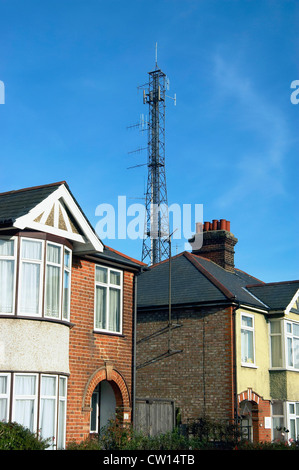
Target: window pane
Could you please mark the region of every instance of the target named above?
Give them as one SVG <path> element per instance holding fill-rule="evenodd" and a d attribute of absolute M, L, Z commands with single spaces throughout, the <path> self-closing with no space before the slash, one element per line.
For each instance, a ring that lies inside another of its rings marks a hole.
<path fill-rule="evenodd" d="M 7 398 L 0 398 L 0 421 L 6 421 L 7 419 Z"/>
<path fill-rule="evenodd" d="M 15 410 L 14 421 L 15 421 L 27 428 L 32 432 L 34 432 L 34 399 L 26 399 L 18 400 L 18 398 L 15 402 Z"/>
<path fill-rule="evenodd" d="M 42 376 L 41 395 L 46 396 L 55 396 L 56 394 L 56 377 L 46 376 Z"/>
<path fill-rule="evenodd" d="M 283 415 L 283 404 L 280 400 L 279 402 L 274 402 L 272 405 L 272 414 L 275 415 Z"/>
<path fill-rule="evenodd" d="M 96 390 L 96 392 L 93 392 L 91 402 L 91 408 L 92 408 L 91 412 L 90 427 L 90 431 L 93 432 L 97 432 L 98 428 L 98 404 L 99 394 Z"/>
<path fill-rule="evenodd" d="M 59 407 L 58 426 L 57 447 L 59 449 L 63 449 L 65 445 L 65 434 L 66 414 L 66 405 L 65 401 L 60 400 L 59 403 Z"/>
<path fill-rule="evenodd" d="M 281 322 L 279 321 L 274 321 L 270 323 L 271 331 L 272 334 L 276 333 L 277 334 L 281 333 Z"/>
<path fill-rule="evenodd" d="M 66 397 L 66 379 L 64 377 L 60 377 L 59 380 L 59 396 L 62 397 Z"/>
<path fill-rule="evenodd" d="M 292 324 L 291 323 L 287 323 L 287 331 L 288 333 L 292 333 Z"/>
<path fill-rule="evenodd" d="M 35 431 L 34 426 L 35 399 L 36 389 L 36 376 L 24 375 L 16 375 L 15 380 L 15 393 L 14 416 L 14 421 L 18 422 L 32 431 Z"/>
<path fill-rule="evenodd" d="M 120 287 L 120 272 L 115 271 L 111 271 L 110 274 L 110 283 L 115 285 L 119 285 Z"/>
<path fill-rule="evenodd" d="M 54 441 L 55 435 L 55 431 L 56 399 L 42 398 L 40 404 L 40 431 L 42 439 L 52 439 L 48 442 L 51 444 L 48 448 L 49 449 L 53 448 Z"/>
<path fill-rule="evenodd" d="M 0 313 L 13 313 L 13 307 L 14 285 L 14 260 L 4 260 L 0 259 Z"/>
<path fill-rule="evenodd" d="M 293 345 L 294 353 L 293 351 L 294 361 L 294 366 L 295 368 L 299 368 L 299 338 L 293 338 Z"/>
<path fill-rule="evenodd" d="M 120 330 L 120 290 L 111 288 L 109 298 L 110 302 L 109 309 L 109 329 L 110 331 L 119 332 Z"/>
<path fill-rule="evenodd" d="M 60 264 L 60 255 L 61 249 L 59 246 L 48 244 L 47 247 L 47 261 L 52 263 L 59 264 Z"/>
<path fill-rule="evenodd" d="M 96 281 L 98 282 L 107 283 L 107 269 L 102 267 L 98 267 L 97 265 L 96 270 Z"/>
<path fill-rule="evenodd" d="M 106 309 L 107 289 L 104 287 L 100 286 L 96 286 L 96 315 L 95 324 L 96 328 L 105 329 L 106 329 Z"/>
<path fill-rule="evenodd" d="M 290 414 L 294 414 L 295 412 L 295 406 L 292 402 L 290 405 L 289 403 L 289 412 Z"/>
<path fill-rule="evenodd" d="M 69 251 L 65 249 L 64 252 L 64 266 L 68 268 L 70 268 L 70 253 Z"/>
<path fill-rule="evenodd" d="M 271 351 L 272 367 L 282 367 L 282 351 L 281 336 L 272 336 L 271 339 Z"/>
<path fill-rule="evenodd" d="M 299 325 L 294 323 L 293 326 L 293 335 L 295 336 L 299 336 Z"/>
<path fill-rule="evenodd" d="M 242 326 L 251 327 L 253 326 L 253 319 L 251 317 L 243 316 L 242 317 Z"/>
<path fill-rule="evenodd" d="M 46 287 L 46 314 L 53 317 L 57 318 L 59 317 L 60 295 L 60 267 L 49 265 L 47 266 Z"/>
<path fill-rule="evenodd" d="M 290 438 L 295 440 L 296 438 L 296 432 L 295 419 L 290 419 L 290 434 L 289 436 Z"/>
<path fill-rule="evenodd" d="M 14 240 L 12 240 L 0 239 L 0 256 L 14 256 Z"/>
<path fill-rule="evenodd" d="M 28 396 L 35 395 L 36 376 L 24 375 L 16 375 L 15 380 L 15 395 L 22 396 Z"/>
<path fill-rule="evenodd" d="M 292 347 L 292 340 L 291 338 L 287 338 L 287 360 L 288 366 L 293 366 L 293 362 Z"/>
<path fill-rule="evenodd" d="M 252 331 L 242 330 L 241 335 L 241 358 L 242 362 L 247 363 L 252 363 L 254 362 L 253 353 L 253 333 Z"/>
<path fill-rule="evenodd" d="M 69 303 L 70 285 L 70 275 L 68 271 L 64 271 L 64 283 L 63 290 L 64 288 L 63 295 L 63 318 L 66 319 L 68 318 L 69 314 L 69 307 L 70 301 Z"/>
<path fill-rule="evenodd" d="M 36 314 L 39 312 L 39 306 L 40 284 L 40 265 L 31 263 L 22 263 L 21 274 L 20 299 L 20 307 L 21 313 L 25 313 Z"/>
<path fill-rule="evenodd" d="M 22 258 L 24 259 L 37 260 L 41 260 L 42 252 L 42 243 L 38 241 L 35 241 L 23 239 L 22 242 Z"/>
<path fill-rule="evenodd" d="M 7 393 L 7 376 L 0 376 L 0 396 L 2 393 L 2 395 Z"/>

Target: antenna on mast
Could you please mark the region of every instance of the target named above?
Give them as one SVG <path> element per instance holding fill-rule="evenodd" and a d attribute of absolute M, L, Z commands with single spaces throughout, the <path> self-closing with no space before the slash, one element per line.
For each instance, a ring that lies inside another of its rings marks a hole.
<path fill-rule="evenodd" d="M 157 61 L 157 43 L 156 41 L 155 50 L 155 64 L 156 70 L 158 68 Z"/>

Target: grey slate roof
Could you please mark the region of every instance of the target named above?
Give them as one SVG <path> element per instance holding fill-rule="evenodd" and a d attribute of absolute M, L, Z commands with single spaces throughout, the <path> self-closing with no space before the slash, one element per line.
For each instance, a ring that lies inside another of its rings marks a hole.
<path fill-rule="evenodd" d="M 184 252 L 179 255 L 172 258 L 171 268 L 172 274 L 171 278 L 172 290 L 171 297 L 172 305 L 180 305 L 231 301 L 233 300 L 243 302 L 256 307 L 265 309 L 265 305 L 245 289 L 248 281 L 256 283 L 257 279 L 237 270 L 232 274 L 211 261 L 196 255 L 186 252 Z M 168 305 L 169 265 L 168 260 L 152 267 L 140 275 L 138 281 L 138 308 L 160 307 Z"/>
<path fill-rule="evenodd" d="M 268 305 L 270 310 L 285 310 L 295 295 L 299 288 L 299 281 L 285 281 L 287 282 L 269 283 L 261 285 L 253 285 L 246 287 L 252 294 L 256 296 Z"/>

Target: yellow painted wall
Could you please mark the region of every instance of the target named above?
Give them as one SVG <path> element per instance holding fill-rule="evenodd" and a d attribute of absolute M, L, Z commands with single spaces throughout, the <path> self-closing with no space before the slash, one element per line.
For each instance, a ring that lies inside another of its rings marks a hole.
<path fill-rule="evenodd" d="M 262 313 L 258 313 L 243 309 L 238 309 L 236 313 L 236 337 L 237 359 L 237 393 L 241 393 L 249 388 L 254 392 L 261 396 L 265 400 L 270 399 L 270 393 L 269 370 L 270 365 L 269 348 L 269 333 L 268 324 L 265 317 Z M 242 366 L 241 361 L 241 313 L 249 314 L 254 316 L 255 332 L 255 367 Z"/>

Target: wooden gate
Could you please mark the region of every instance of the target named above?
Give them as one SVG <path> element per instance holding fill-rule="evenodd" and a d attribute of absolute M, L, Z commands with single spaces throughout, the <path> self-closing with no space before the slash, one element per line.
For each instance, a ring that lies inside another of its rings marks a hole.
<path fill-rule="evenodd" d="M 136 398 L 135 405 L 136 406 L 135 413 L 135 421 L 134 426 L 136 430 L 145 434 L 145 435 L 152 436 L 172 431 L 175 426 L 175 406 L 174 401 L 165 399 L 147 398 L 146 399 Z"/>

